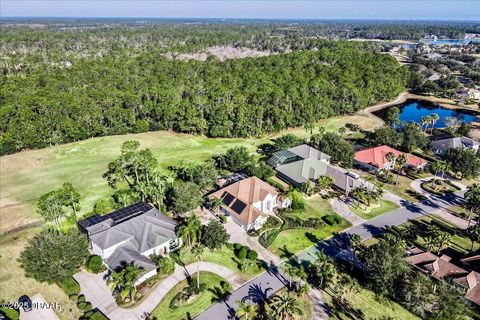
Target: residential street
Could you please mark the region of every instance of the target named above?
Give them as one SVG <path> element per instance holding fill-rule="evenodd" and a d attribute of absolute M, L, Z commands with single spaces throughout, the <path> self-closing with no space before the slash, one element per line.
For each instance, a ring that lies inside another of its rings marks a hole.
<path fill-rule="evenodd" d="M 387 226 L 399 225 L 411 219 L 415 219 L 425 215 L 436 213 L 452 205 L 458 204 L 462 199 L 465 191 L 461 190 L 454 193 L 441 197 L 433 197 L 423 201 L 418 204 L 412 204 L 404 200 L 401 207 L 371 220 L 361 223 L 346 230 L 334 237 L 320 242 L 316 245 L 309 248 L 296 255 L 299 260 L 314 260 L 318 251 L 322 250 L 330 256 L 342 259 L 351 259 L 351 254 L 348 248 L 348 243 L 346 235 L 353 234 L 358 234 L 365 240 L 373 236 L 381 234 Z M 213 320 L 219 320 L 228 319 L 234 312 L 236 305 L 235 301 L 251 299 L 254 302 L 261 298 L 271 295 L 282 288 L 289 281 L 277 270 L 282 268 L 280 264 L 278 267 L 272 267 L 269 271 L 262 274 L 232 293 L 232 295 L 223 303 L 219 303 L 214 305 L 197 317 L 196 319 Z"/>

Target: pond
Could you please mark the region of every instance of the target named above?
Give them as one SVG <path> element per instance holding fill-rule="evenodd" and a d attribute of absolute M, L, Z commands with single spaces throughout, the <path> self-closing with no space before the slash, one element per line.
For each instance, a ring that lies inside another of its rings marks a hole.
<path fill-rule="evenodd" d="M 463 110 L 456 110 L 445 108 L 427 101 L 419 100 L 408 100 L 404 103 L 396 106 L 400 108 L 400 122 L 409 122 L 413 121 L 417 123 L 420 123 L 422 117 L 432 115 L 430 114 L 436 113 L 439 115 L 439 119 L 434 126 L 437 128 L 447 127 L 444 122 L 446 117 L 457 117 L 465 123 L 476 122 L 480 122 L 480 113 L 475 115 L 472 111 L 461 109 Z M 390 106 L 375 112 L 374 114 L 384 119 Z"/>

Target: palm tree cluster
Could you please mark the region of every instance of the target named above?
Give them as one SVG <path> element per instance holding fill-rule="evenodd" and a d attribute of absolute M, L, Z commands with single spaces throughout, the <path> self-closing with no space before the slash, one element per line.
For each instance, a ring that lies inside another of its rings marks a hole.
<path fill-rule="evenodd" d="M 118 302 L 122 302 L 135 301 L 137 295 L 137 291 L 136 282 L 141 274 L 142 270 L 140 266 L 133 264 L 127 265 L 123 268 L 117 271 L 112 272 L 107 281 L 113 292 Z"/>
<path fill-rule="evenodd" d="M 200 221 L 196 215 L 191 215 L 186 218 L 177 231 L 177 235 L 181 237 L 183 241 L 186 241 L 191 249 L 201 238 L 202 232 L 202 226 Z"/>
<path fill-rule="evenodd" d="M 435 124 L 439 120 L 439 116 L 437 113 L 433 113 L 433 114 L 421 117 L 420 125 L 420 129 L 421 131 L 426 133 L 428 126 L 431 125 L 431 129 L 430 132 L 433 132 Z"/>
<path fill-rule="evenodd" d="M 432 251 L 435 247 L 437 253 L 438 253 L 442 250 L 449 245 L 452 238 L 452 234 L 446 231 L 441 230 L 440 228 L 435 225 L 429 225 L 427 231 L 427 235 L 425 238 L 426 243 L 428 251 Z"/>
<path fill-rule="evenodd" d="M 365 205 L 365 209 L 370 206 L 372 201 L 374 201 L 378 203 L 382 198 L 385 191 L 382 185 L 379 185 L 372 189 L 365 187 L 367 186 L 361 185 L 352 190 L 351 194 L 356 200 L 358 204 L 362 203 Z"/>

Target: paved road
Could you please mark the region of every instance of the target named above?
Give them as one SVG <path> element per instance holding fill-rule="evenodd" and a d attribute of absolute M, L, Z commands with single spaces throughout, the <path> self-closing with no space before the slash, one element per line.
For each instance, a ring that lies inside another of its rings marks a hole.
<path fill-rule="evenodd" d="M 378 217 L 347 229 L 338 235 L 317 244 L 297 254 L 297 258 L 301 261 L 314 261 L 318 251 L 322 250 L 327 254 L 339 259 L 352 260 L 352 255 L 348 247 L 348 235 L 353 234 L 358 234 L 365 240 L 371 237 L 381 234 L 387 226 L 399 225 L 411 219 L 415 219 L 425 215 L 431 214 L 461 202 L 465 191 L 461 190 L 443 197 L 437 197 L 428 199 L 423 201 L 418 204 L 412 204 L 406 200 L 401 202 L 402 207 L 398 208 Z M 215 304 L 196 318 L 200 320 L 221 320 L 228 319 L 235 313 L 236 305 L 236 301 L 243 300 L 250 300 L 254 302 L 258 302 L 260 298 L 264 299 L 273 294 L 285 286 L 288 282 L 285 276 L 278 270 L 282 267 L 273 266 L 269 271 L 262 274 L 232 293 L 232 295 L 223 303 Z"/>

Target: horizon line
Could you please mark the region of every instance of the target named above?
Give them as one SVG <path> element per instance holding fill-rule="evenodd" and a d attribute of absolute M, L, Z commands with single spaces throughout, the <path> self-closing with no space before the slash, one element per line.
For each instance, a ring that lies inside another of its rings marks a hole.
<path fill-rule="evenodd" d="M 443 21 L 456 22 L 476 22 L 480 23 L 480 19 L 477 20 L 473 19 L 456 19 L 458 18 L 450 19 L 446 18 L 442 19 L 418 19 L 396 18 L 320 18 L 298 17 L 299 18 L 287 17 L 283 18 L 279 17 L 179 17 L 165 17 L 161 16 L 157 17 L 135 16 L 3 16 L 2 19 L 76 19 L 143 19 L 147 20 L 152 19 L 199 19 L 222 20 L 282 20 L 286 21 L 307 20 L 330 21 L 393 21 L 422 21 L 439 22 Z"/>

